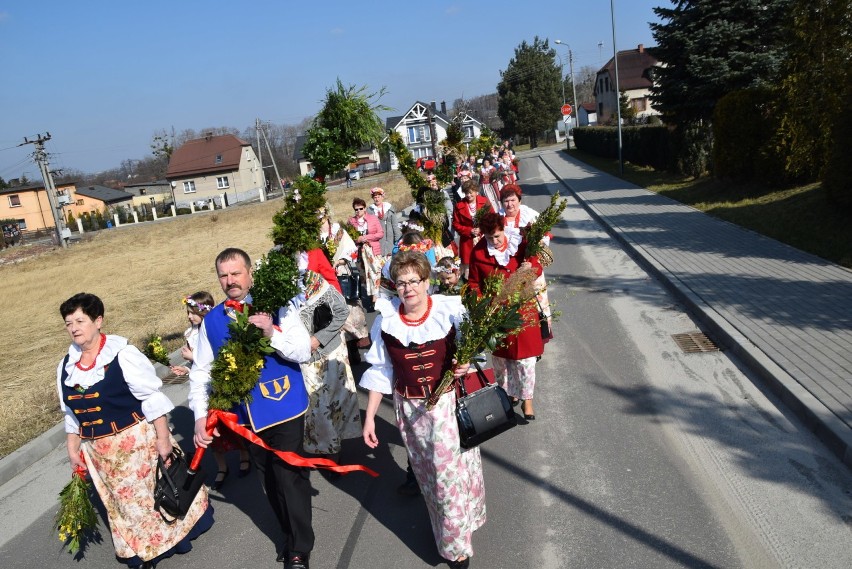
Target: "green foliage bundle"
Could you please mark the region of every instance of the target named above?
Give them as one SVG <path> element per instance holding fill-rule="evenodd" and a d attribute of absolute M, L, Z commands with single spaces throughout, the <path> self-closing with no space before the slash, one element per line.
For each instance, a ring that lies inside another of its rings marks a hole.
<path fill-rule="evenodd" d="M 249 402 L 251 399 L 250 392 L 258 380 L 264 364 L 264 355 L 274 353 L 275 349 L 270 346 L 270 339 L 265 337 L 262 331 L 248 322 L 248 317 L 252 307 L 244 312 L 235 311 L 235 319 L 229 325 L 230 336 L 227 342 L 220 349 L 211 367 L 211 392 L 208 402 L 208 409 L 229 410 L 242 401 Z"/>
<path fill-rule="evenodd" d="M 275 245 L 279 246 L 281 251 L 294 254 L 314 249 L 320 246 L 319 236 L 321 223 L 318 212 L 326 206 L 326 186 L 308 176 L 301 176 L 294 181 L 293 190 L 283 198 L 284 205 L 273 217 L 273 227 L 270 235 Z"/>
<path fill-rule="evenodd" d="M 560 194 L 557 192 L 551 196 L 551 202 L 526 229 L 525 235 L 527 242 L 525 254 L 527 258 L 537 255 L 542 249 L 541 241 L 550 230 L 561 220 L 562 214 L 568 203 L 567 199 L 560 200 Z"/>
<path fill-rule="evenodd" d="M 399 169 L 412 191 L 412 195 L 416 200 L 416 191 L 423 186 L 428 186 L 426 179 L 416 167 L 413 156 L 403 140 L 401 135 L 395 130 L 388 130 L 388 143 L 391 151 L 397 158 L 399 165 Z"/>
<path fill-rule="evenodd" d="M 152 361 L 166 366 L 170 366 L 169 356 L 162 343 L 162 337 L 153 333 L 146 338 L 144 343 L 143 354 Z"/>
<path fill-rule="evenodd" d="M 522 311 L 535 297 L 535 289 L 534 282 L 537 275 L 533 269 L 519 269 L 505 279 L 500 275 L 492 275 L 483 280 L 479 293 L 467 287 L 462 288 L 462 302 L 466 309 L 466 313 L 460 326 L 460 336 L 454 357 L 459 364 L 470 362 L 474 356 L 487 349 L 491 351 L 498 349 L 508 336 L 518 333 L 531 323 L 524 320 Z M 449 369 L 444 375 L 428 401 L 427 408 L 433 407 L 441 395 L 450 389 L 454 382 L 453 371 Z"/>
<path fill-rule="evenodd" d="M 353 161 L 355 156 L 355 151 L 347 148 L 340 144 L 334 131 L 323 127 L 316 126 L 310 128 L 306 133 L 307 139 L 303 147 L 303 154 L 309 159 L 318 179 L 323 180 L 328 176 L 340 171 Z"/>
<path fill-rule="evenodd" d="M 281 306 L 287 306 L 290 300 L 300 292 L 300 275 L 297 263 L 295 259 L 296 252 L 286 252 L 282 250 L 272 250 L 266 255 L 257 261 L 255 269 L 252 274 L 253 278 L 253 284 L 251 288 L 252 306 L 254 311 L 275 314 Z"/>
<path fill-rule="evenodd" d="M 490 152 L 492 147 L 499 145 L 499 141 L 496 133 L 489 129 L 486 124 L 483 127 L 479 137 L 470 142 L 468 150 L 469 155 L 479 156 L 483 156 Z"/>
<path fill-rule="evenodd" d="M 67 545 L 70 554 L 75 554 L 82 549 L 87 541 L 100 542 L 100 536 L 97 514 L 89 495 L 90 485 L 85 479 L 85 470 L 74 471 L 71 481 L 59 492 L 60 505 L 55 520 L 55 528 L 58 532 L 58 539 Z"/>

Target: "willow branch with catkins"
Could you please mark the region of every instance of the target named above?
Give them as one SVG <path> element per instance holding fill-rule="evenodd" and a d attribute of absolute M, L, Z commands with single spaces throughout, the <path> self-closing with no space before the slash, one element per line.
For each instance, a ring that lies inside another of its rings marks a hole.
<path fill-rule="evenodd" d="M 550 204 L 539 215 L 527 228 L 525 232 L 525 236 L 527 243 L 525 255 L 527 259 L 538 254 L 543 247 L 542 240 L 545 236 L 561 219 L 562 213 L 567 206 L 567 199 L 559 200 L 560 196 L 557 191 L 551 198 Z"/>

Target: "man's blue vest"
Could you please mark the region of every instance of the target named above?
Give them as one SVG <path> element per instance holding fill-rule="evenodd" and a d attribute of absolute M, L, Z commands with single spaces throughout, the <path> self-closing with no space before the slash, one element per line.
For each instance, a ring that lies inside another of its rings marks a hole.
<path fill-rule="evenodd" d="M 264 364 L 258 383 L 250 390 L 251 402 L 247 404 L 243 401 L 230 410 L 237 415 L 239 423 L 257 432 L 298 417 L 306 412 L 309 401 L 299 364 L 284 359 L 276 353 L 264 357 Z M 216 306 L 204 317 L 204 324 L 208 339 L 214 354 L 218 354 L 219 350 L 227 341 L 229 337 L 228 325 L 233 320 L 226 314 L 224 303 Z M 273 321 L 278 324 L 277 314 Z"/>

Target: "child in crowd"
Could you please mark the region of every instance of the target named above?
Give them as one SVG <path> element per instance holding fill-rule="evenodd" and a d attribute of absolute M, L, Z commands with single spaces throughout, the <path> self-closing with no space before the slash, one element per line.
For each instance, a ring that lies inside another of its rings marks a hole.
<path fill-rule="evenodd" d="M 178 376 L 186 376 L 190 371 L 189 367 L 194 359 L 194 352 L 197 348 L 198 344 L 200 329 L 204 316 L 215 306 L 215 302 L 211 294 L 206 291 L 200 291 L 184 298 L 182 302 L 186 307 L 187 318 L 191 326 L 183 333 L 186 341 L 181 350 L 181 356 L 187 361 L 185 365 L 171 367 L 172 372 Z M 212 446 L 213 454 L 217 464 L 218 471 L 212 487 L 215 490 L 219 490 L 228 474 L 228 470 L 225 452 L 229 450 L 240 450 L 240 463 L 239 476 L 244 477 L 250 470 L 251 465 L 247 449 L 239 438 L 224 429 L 223 436 L 216 438 Z"/>
<path fill-rule="evenodd" d="M 446 256 L 440 259 L 435 266 L 434 271 L 437 275 L 439 282 L 438 294 L 446 295 L 460 295 L 460 290 L 463 283 L 461 281 L 461 262 L 459 258 Z"/>

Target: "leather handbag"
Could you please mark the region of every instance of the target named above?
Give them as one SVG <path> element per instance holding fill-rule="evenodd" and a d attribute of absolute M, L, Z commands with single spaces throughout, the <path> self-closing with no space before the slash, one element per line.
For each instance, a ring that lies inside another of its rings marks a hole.
<path fill-rule="evenodd" d="M 539 309 L 538 314 L 539 319 L 540 323 L 540 333 L 543 340 L 548 340 L 553 339 L 552 329 L 549 321 L 541 306 L 541 304 L 536 301 Z"/>
<path fill-rule="evenodd" d="M 205 476 L 203 470 L 191 473 L 184 454 L 178 447 L 174 447 L 168 458 L 168 464 L 158 455 L 154 493 L 154 505 L 156 510 L 167 524 L 172 524 L 185 516 L 204 482 Z M 166 515 L 170 516 L 174 519 L 168 519 Z"/>
<path fill-rule="evenodd" d="M 459 432 L 461 447 L 467 449 L 472 448 L 504 432 L 517 425 L 517 419 L 509 398 L 505 390 L 495 383 L 489 383 L 488 378 L 477 362 L 473 362 L 477 369 L 457 384 L 458 391 L 462 394 L 457 398 L 456 416 Z M 472 380 L 471 376 L 475 376 L 479 385 L 476 390 L 468 393 L 468 386 Z"/>
<path fill-rule="evenodd" d="M 347 301 L 354 302 L 358 300 L 360 296 L 360 275 L 358 269 L 352 267 L 348 262 L 345 266 L 345 272 L 337 275 L 338 281 L 341 287 L 342 293 Z"/>

